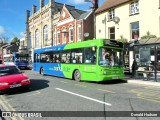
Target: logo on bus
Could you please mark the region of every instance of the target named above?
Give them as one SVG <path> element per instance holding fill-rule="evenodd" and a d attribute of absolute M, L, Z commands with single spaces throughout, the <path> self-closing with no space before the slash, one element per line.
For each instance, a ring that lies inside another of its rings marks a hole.
<path fill-rule="evenodd" d="M 57 71 L 62 71 L 62 67 L 58 66 L 59 67 L 54 67 L 54 70 Z M 70 68 L 67 67 L 63 67 L 63 71 L 66 72 L 70 72 Z"/>
<path fill-rule="evenodd" d="M 62 67 L 54 67 L 54 70 L 57 71 L 62 71 L 61 68 Z"/>

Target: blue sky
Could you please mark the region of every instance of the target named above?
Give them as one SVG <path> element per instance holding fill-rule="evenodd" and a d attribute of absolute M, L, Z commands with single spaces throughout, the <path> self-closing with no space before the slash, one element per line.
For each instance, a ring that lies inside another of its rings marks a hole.
<path fill-rule="evenodd" d="M 6 36 L 7 38 L 8 36 L 11 41 L 14 37 L 16 37 L 20 38 L 23 37 L 23 33 L 25 32 L 26 12 L 26 10 L 30 10 L 32 15 L 32 5 L 36 5 L 37 6 L 37 10 L 39 10 L 39 6 L 40 6 L 39 0 L 0 0 L 0 35 Z M 54 0 L 57 2 L 75 6 L 77 9 L 86 10 L 88 10 L 89 6 L 92 6 L 92 3 L 90 2 L 87 3 L 82 0 Z M 99 0 L 99 6 L 106 1 L 107 0 Z M 43 0 L 45 1 L 45 5 L 48 4 L 49 0 Z"/>

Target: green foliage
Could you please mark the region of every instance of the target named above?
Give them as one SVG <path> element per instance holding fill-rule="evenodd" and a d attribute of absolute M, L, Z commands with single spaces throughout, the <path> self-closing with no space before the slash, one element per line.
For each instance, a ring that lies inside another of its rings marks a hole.
<path fill-rule="evenodd" d="M 14 37 L 11 42 L 14 43 L 18 42 L 20 40 L 16 37 Z"/>
<path fill-rule="evenodd" d="M 147 31 L 145 36 L 144 34 L 141 38 L 141 39 L 145 39 L 156 38 L 156 35 L 152 35 L 149 31 Z"/>
<path fill-rule="evenodd" d="M 124 43 L 127 43 L 127 39 L 122 36 L 124 35 L 121 35 L 119 40 L 118 38 L 117 41 Z"/>

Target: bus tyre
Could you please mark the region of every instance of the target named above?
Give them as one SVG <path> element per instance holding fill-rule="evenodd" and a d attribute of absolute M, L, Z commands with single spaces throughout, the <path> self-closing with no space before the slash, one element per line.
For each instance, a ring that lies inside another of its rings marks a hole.
<path fill-rule="evenodd" d="M 76 81 L 80 82 L 81 80 L 81 74 L 79 70 L 76 70 L 74 73 L 74 77 L 75 81 Z"/>
<path fill-rule="evenodd" d="M 40 74 L 43 75 L 44 75 L 44 69 L 42 67 L 40 70 Z"/>

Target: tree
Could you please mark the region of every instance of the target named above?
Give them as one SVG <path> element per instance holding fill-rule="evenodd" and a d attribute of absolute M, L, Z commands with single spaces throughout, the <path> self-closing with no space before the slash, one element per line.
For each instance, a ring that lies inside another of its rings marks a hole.
<path fill-rule="evenodd" d="M 20 40 L 16 37 L 14 37 L 11 42 L 12 43 L 20 42 L 18 41 Z"/>

